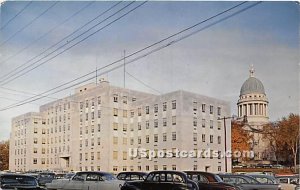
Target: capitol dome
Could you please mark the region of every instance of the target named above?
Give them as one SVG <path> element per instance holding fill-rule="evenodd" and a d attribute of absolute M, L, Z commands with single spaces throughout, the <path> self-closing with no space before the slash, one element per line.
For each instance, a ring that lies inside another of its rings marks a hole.
<path fill-rule="evenodd" d="M 244 83 L 241 88 L 240 93 L 240 95 L 253 94 L 253 93 L 260 94 L 265 94 L 264 86 L 263 86 L 262 82 L 258 79 L 252 76 L 250 76 Z"/>

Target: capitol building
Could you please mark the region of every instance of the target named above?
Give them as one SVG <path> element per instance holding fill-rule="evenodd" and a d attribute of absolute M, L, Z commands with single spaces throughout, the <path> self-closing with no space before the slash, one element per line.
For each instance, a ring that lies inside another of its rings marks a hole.
<path fill-rule="evenodd" d="M 253 135 L 253 137 L 250 143 L 251 148 L 254 152 L 255 156 L 253 161 L 256 163 L 269 163 L 271 159 L 269 149 L 269 144 L 267 140 L 263 139 L 263 126 L 269 122 L 268 103 L 268 99 L 262 82 L 254 76 L 255 69 L 254 71 L 253 65 L 250 70 L 249 69 L 250 74 L 248 79 L 244 82 L 241 88 L 240 93 L 239 99 L 237 103 L 238 117 L 241 118 L 247 115 L 247 124 L 243 127 L 247 130 Z"/>

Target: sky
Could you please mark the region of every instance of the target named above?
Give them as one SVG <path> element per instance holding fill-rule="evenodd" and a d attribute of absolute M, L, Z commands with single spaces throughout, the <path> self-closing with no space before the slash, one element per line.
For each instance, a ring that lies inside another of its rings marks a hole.
<path fill-rule="evenodd" d="M 154 46 L 136 55 L 125 59 L 126 65 L 125 87 L 132 89 L 157 94 L 161 94 L 179 90 L 185 90 L 208 96 L 225 100 L 230 102 L 232 115 L 237 113 L 236 105 L 242 84 L 249 76 L 249 68 L 252 63 L 255 69 L 255 75 L 264 85 L 269 102 L 270 121 L 275 121 L 291 113 L 299 113 L 299 4 L 295 2 L 263 2 L 244 11 L 240 10 L 257 3 L 248 2 L 211 20 L 205 20 L 241 3 L 232 1 L 209 2 L 193 1 L 186 2 L 170 1 L 128 2 L 107 1 L 103 2 L 90 2 L 86 1 L 68 2 L 41 1 L 37 2 L 15 1 L 8 1 L 1 4 L 0 40 L 0 111 L 0 140 L 8 139 L 11 126 L 11 118 L 32 111 L 39 111 L 39 106 L 54 100 L 50 98 L 45 98 L 20 106 L 5 110 L 3 108 L 20 101 L 58 86 L 123 58 L 133 53 L 198 23 L 205 21 L 195 27 Z M 112 70 L 113 66 L 98 71 L 99 75 L 103 74 L 113 86 L 124 86 L 123 68 Z M 29 68 L 42 64 L 12 81 L 14 77 L 6 78 L 27 66 Z M 74 93 L 74 87 L 48 96 L 62 98 Z M 96 81 L 94 73 L 92 79 L 82 84 Z M 141 59 L 131 62 L 140 55 Z M 159 49 L 163 44 L 167 47 Z M 239 10 L 240 14 L 233 14 Z M 123 65 L 122 61 L 116 65 Z"/>

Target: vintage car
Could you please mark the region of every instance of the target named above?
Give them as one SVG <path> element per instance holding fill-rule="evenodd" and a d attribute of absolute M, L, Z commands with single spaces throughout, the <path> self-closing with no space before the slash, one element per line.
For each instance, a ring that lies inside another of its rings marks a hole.
<path fill-rule="evenodd" d="M 217 175 L 212 173 L 199 171 L 185 171 L 186 175 L 187 173 L 188 178 L 198 183 L 198 185 L 199 189 L 212 190 L 233 190 L 240 189 L 233 185 L 226 183 L 223 182 L 221 178 Z"/>
<path fill-rule="evenodd" d="M 141 180 L 145 180 L 148 174 L 149 173 L 141 172 L 121 172 L 117 175 L 117 179 L 125 181 L 132 181 Z"/>
<path fill-rule="evenodd" d="M 281 188 L 282 187 L 278 184 L 273 184 L 261 183 L 254 178 L 250 176 L 241 174 L 219 174 L 219 175 L 225 183 L 228 183 L 234 185 L 239 188 L 245 190 L 280 190 Z"/>
<path fill-rule="evenodd" d="M 197 183 L 191 180 L 187 177 L 186 173 L 177 171 L 153 171 L 148 174 L 145 180 L 137 181 L 127 181 L 121 188 L 121 190 L 199 190 Z"/>
<path fill-rule="evenodd" d="M 21 174 L 1 174 L 0 177 L 0 190 L 7 190 L 11 189 L 22 190 L 43 190 L 43 188 L 39 187 L 38 183 L 35 177 L 30 176 Z"/>
<path fill-rule="evenodd" d="M 94 172 L 90 171 L 92 172 L 79 172 L 74 175 L 71 179 L 67 180 L 53 180 L 52 183 L 47 183 L 46 186 L 47 190 L 97 190 L 101 189 L 106 190 L 120 190 L 120 188 L 124 183 L 125 182 L 116 179 L 112 174 L 105 172 Z"/>

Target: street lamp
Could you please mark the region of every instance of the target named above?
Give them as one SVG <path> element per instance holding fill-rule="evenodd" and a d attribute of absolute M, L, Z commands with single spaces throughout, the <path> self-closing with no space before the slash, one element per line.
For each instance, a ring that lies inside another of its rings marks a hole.
<path fill-rule="evenodd" d="M 234 115 L 230 117 L 225 117 L 225 116 L 222 118 L 218 118 L 218 120 L 223 120 L 224 124 L 224 131 L 225 139 L 224 137 L 225 141 L 225 156 L 224 154 L 225 158 L 225 170 L 226 174 L 228 170 L 227 167 L 227 154 L 226 156 L 227 148 L 227 132 L 226 121 L 227 119 L 231 119 L 238 120 L 236 116 Z M 247 116 L 245 115 L 244 114 L 243 121 L 241 122 L 246 123 L 247 123 Z"/>

